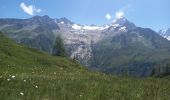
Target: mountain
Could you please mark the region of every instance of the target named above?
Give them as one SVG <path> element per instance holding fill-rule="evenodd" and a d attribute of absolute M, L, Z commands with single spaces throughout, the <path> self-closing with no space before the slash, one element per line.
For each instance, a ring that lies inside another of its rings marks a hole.
<path fill-rule="evenodd" d="M 170 60 L 170 42 L 162 37 L 160 36 L 155 32 L 150 29 L 148 29 L 136 27 L 135 29 L 123 31 L 122 33 L 113 32 L 109 31 L 109 36 L 104 39 L 96 44 L 93 45 L 93 52 L 94 56 L 92 64 L 92 66 L 105 72 L 110 73 L 122 75 L 143 76 L 149 76 L 154 66 L 166 60 L 166 61 Z"/>
<path fill-rule="evenodd" d="M 5 33 L 7 33 L 5 34 L 19 43 L 22 43 L 34 48 L 37 48 L 43 51 L 49 52 L 49 53 L 51 52 L 52 44 L 55 39 L 55 37 L 53 33 L 54 30 L 59 30 L 59 26 L 52 20 L 54 19 L 52 19 L 47 16 L 35 16 L 29 19 L 0 19 L 0 30 Z"/>
<path fill-rule="evenodd" d="M 164 29 L 159 31 L 158 33 L 165 38 L 169 40 L 170 40 L 170 28 L 166 29 Z"/>
<path fill-rule="evenodd" d="M 67 99 L 72 100 L 101 100 L 105 99 L 108 100 L 112 98 L 117 100 L 132 99 L 137 100 L 135 99 L 146 100 L 155 99 L 159 97 L 160 100 L 168 100 L 170 97 L 169 92 L 164 92 L 170 90 L 169 86 L 170 84 L 169 77 L 161 78 L 160 79 L 156 78 L 151 78 L 141 79 L 126 77 L 119 77 L 103 74 L 102 73 L 89 71 L 81 66 L 75 62 L 66 58 L 60 57 L 53 57 L 46 53 L 16 43 L 5 36 L 0 32 L 0 100 L 11 100 L 15 99 L 24 100 L 55 100 L 55 99 L 59 100 L 63 100 Z"/>
<path fill-rule="evenodd" d="M 27 19 L 0 19 L 0 31 L 4 32 L 9 37 L 13 39 L 19 43 L 25 44 L 30 47 L 36 48 L 42 51 L 47 51 L 45 52 L 51 53 L 56 36 L 60 34 L 64 41 L 65 46 L 67 54 L 70 58 L 76 58 L 79 62 L 81 64 L 92 70 L 97 70 L 108 73 L 121 75 L 144 76 L 150 76 L 154 67 L 156 65 L 169 60 L 170 56 L 170 42 L 159 35 L 151 29 L 138 27 L 133 23 L 128 20 L 124 17 L 115 20 L 110 24 L 100 26 L 92 25 L 83 25 L 77 24 L 67 19 L 68 18 L 53 19 L 47 16 L 37 16 Z"/>

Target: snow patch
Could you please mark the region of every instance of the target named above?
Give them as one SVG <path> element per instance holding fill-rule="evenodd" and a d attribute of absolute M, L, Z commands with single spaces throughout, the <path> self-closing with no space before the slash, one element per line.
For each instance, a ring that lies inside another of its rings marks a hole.
<path fill-rule="evenodd" d="M 121 25 L 117 24 L 112 24 L 111 26 L 115 28 Z"/>
<path fill-rule="evenodd" d="M 170 41 L 170 36 L 162 36 L 165 38 Z"/>
<path fill-rule="evenodd" d="M 167 38 L 170 42 L 170 36 L 167 36 Z"/>
<path fill-rule="evenodd" d="M 61 20 L 60 24 L 64 24 L 63 20 L 62 22 Z"/>
<path fill-rule="evenodd" d="M 103 27 L 97 26 L 84 26 L 83 29 L 88 30 L 103 30 L 109 28 L 109 26 L 107 25 Z"/>
<path fill-rule="evenodd" d="M 127 31 L 125 26 L 124 26 L 120 28 L 119 31 L 126 32 Z"/>
<path fill-rule="evenodd" d="M 73 24 L 75 25 L 72 25 L 72 28 L 76 30 L 92 30 L 90 31 L 97 30 L 103 30 L 109 28 L 109 26 L 107 25 L 102 27 L 98 26 L 91 26 L 85 25 L 87 26 L 81 26 L 77 24 Z"/>
<path fill-rule="evenodd" d="M 71 27 L 74 29 L 79 30 L 83 28 L 79 25 L 75 24 Z"/>
<path fill-rule="evenodd" d="M 83 29 L 88 30 L 96 30 L 101 28 L 102 27 L 92 26 L 84 26 Z"/>

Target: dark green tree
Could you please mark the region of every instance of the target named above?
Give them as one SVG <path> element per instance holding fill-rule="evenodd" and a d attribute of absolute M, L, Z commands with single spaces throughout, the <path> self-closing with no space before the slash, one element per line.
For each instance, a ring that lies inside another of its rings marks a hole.
<path fill-rule="evenodd" d="M 56 38 L 53 48 L 52 53 L 53 56 L 60 56 L 65 57 L 66 55 L 66 53 L 64 45 L 63 40 L 59 34 Z"/>
<path fill-rule="evenodd" d="M 160 64 L 156 66 L 155 65 L 152 71 L 151 76 L 158 77 L 162 77 L 170 75 L 170 63 L 162 63 L 164 64 Z"/>

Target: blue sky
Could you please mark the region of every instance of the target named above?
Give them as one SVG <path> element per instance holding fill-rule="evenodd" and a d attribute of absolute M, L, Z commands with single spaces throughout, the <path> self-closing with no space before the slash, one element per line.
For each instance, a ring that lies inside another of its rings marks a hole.
<path fill-rule="evenodd" d="M 56 18 L 65 17 L 77 23 L 85 25 L 86 24 L 94 24 L 99 25 L 111 23 L 115 17 L 115 13 L 119 11 L 123 12 L 126 18 L 131 21 L 135 23 L 138 26 L 142 27 L 151 28 L 157 31 L 164 28 L 170 28 L 170 0 L 0 0 L 0 18 L 29 18 L 35 15 L 48 15 L 53 18 Z M 106 17 L 107 14 L 107 19 Z"/>

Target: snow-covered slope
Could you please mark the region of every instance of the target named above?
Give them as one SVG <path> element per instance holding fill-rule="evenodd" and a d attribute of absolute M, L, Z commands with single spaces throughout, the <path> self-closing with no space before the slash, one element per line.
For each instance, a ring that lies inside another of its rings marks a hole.
<path fill-rule="evenodd" d="M 163 29 L 159 31 L 159 34 L 165 38 L 170 41 L 170 28 L 166 29 Z"/>

